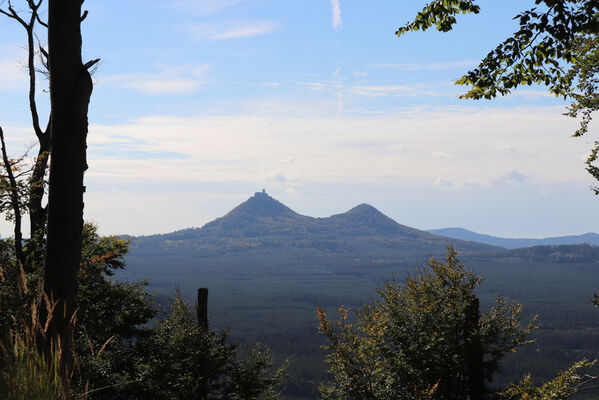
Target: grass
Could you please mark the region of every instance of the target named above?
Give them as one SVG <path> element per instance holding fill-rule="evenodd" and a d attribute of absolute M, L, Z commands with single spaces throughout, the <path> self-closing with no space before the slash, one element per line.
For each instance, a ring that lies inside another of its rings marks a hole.
<path fill-rule="evenodd" d="M 4 400 L 65 400 L 71 398 L 63 385 L 59 369 L 59 354 L 55 351 L 47 358 L 40 355 L 32 338 L 18 335 L 12 335 L 7 341 L 0 344 L 3 368 L 0 374 L 0 392 Z"/>
<path fill-rule="evenodd" d="M 29 307 L 28 317 L 20 318 L 13 316 L 13 327 L 9 327 L 0 340 L 0 397 L 4 400 L 67 400 L 72 398 L 68 389 L 63 382 L 60 369 L 61 350 L 59 346 L 51 346 L 51 350 L 48 355 L 41 354 L 37 347 L 36 335 L 45 333 L 48 324 L 40 325 L 38 320 L 37 313 L 37 305 L 40 299 L 25 300 L 29 298 L 27 277 L 22 268 L 18 273 L 16 295 L 21 304 Z M 47 320 L 52 319 L 53 307 L 46 297 Z M 0 266 L 0 284 L 6 284 L 5 274 Z M 0 307 L 9 307 L 1 302 L 6 297 L 0 296 Z"/>

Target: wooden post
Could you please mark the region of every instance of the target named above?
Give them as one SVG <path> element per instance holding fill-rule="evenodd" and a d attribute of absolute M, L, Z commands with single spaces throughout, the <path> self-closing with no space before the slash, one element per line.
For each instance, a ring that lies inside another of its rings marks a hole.
<path fill-rule="evenodd" d="M 208 329 L 208 288 L 198 288 L 196 312 L 197 311 L 198 326 L 207 331 Z"/>
<path fill-rule="evenodd" d="M 484 377 L 484 372 L 483 353 L 479 333 L 479 322 L 480 318 L 479 305 L 479 300 L 476 296 L 472 296 L 467 309 L 465 332 L 466 337 L 465 350 L 465 360 L 467 364 L 468 384 L 468 392 L 470 400 L 482 400 L 485 398 Z"/>

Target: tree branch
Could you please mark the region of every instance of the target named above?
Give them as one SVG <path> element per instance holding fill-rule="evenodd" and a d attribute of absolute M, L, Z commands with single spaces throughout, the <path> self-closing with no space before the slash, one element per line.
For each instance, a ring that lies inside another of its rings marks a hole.
<path fill-rule="evenodd" d="M 83 65 L 85 69 L 89 70 L 91 68 L 95 65 L 101 60 L 99 59 L 94 59 L 89 61 Z"/>
<path fill-rule="evenodd" d="M 0 8 L 0 12 L 10 18 L 15 20 L 21 24 L 25 29 L 28 29 L 28 25 L 18 14 L 14 9 L 12 6 L 11 2 L 9 0 L 8 5 L 9 3 L 8 11 L 5 10 Z"/>

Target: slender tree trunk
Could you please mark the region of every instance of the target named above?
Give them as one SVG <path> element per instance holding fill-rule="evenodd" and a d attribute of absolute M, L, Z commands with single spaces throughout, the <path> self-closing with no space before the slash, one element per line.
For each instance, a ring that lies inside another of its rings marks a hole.
<path fill-rule="evenodd" d="M 23 241 L 21 228 L 22 224 L 22 218 L 19 200 L 18 186 L 13 172 L 12 165 L 8 157 L 2 128 L 0 126 L 0 141 L 2 158 L 9 182 L 10 200 L 11 205 L 14 215 L 14 227 L 15 255 L 20 267 L 25 267 L 25 261 L 22 242 Z"/>
<path fill-rule="evenodd" d="M 46 211 L 42 203 L 44 194 L 45 174 L 48 164 L 50 153 L 50 146 L 49 133 L 39 140 L 40 146 L 34 167 L 29 182 L 29 193 L 28 208 L 30 223 L 30 241 L 28 245 L 28 258 L 27 265 L 32 269 L 39 265 L 43 265 L 43 259 L 45 244 L 46 220 Z"/>
<path fill-rule="evenodd" d="M 53 341 L 60 349 L 62 374 L 66 382 L 72 367 L 72 348 L 74 324 L 77 307 L 77 274 L 80 266 L 83 217 L 83 176 L 86 169 L 86 140 L 88 125 L 87 114 L 92 88 L 92 81 L 89 73 L 81 58 L 81 0 L 49 0 L 48 31 L 51 112 L 51 158 L 47 218 L 47 239 L 43 286 L 45 293 L 56 306 L 55 310 L 50 316 L 49 330 L 46 334 L 46 349 Z"/>
<path fill-rule="evenodd" d="M 44 192 L 44 180 L 50 153 L 50 121 L 45 130 L 41 129 L 40 120 L 35 96 L 36 86 L 35 45 L 35 37 L 34 32 L 36 20 L 38 20 L 38 10 L 42 1 L 38 3 L 29 3 L 31 13 L 29 21 L 21 24 L 25 27 L 27 34 L 28 66 L 29 80 L 29 102 L 34 132 L 38 138 L 39 148 L 35 164 L 29 182 L 29 194 L 28 209 L 30 217 L 30 236 L 32 240 L 29 247 L 29 257 L 28 268 L 32 271 L 43 263 L 43 255 L 46 220 L 46 213 L 42 203 Z M 40 51 L 45 54 L 40 45 Z"/>

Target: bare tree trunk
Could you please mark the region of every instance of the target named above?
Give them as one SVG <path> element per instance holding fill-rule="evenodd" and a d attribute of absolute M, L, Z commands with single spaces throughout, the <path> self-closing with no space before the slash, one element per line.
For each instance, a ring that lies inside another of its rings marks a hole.
<path fill-rule="evenodd" d="M 22 242 L 23 243 L 21 225 L 22 227 L 22 219 L 19 198 L 18 185 L 13 172 L 12 165 L 8 157 L 2 128 L 0 126 L 0 141 L 2 157 L 2 161 L 3 161 L 9 183 L 9 192 L 11 208 L 14 214 L 14 226 L 15 256 L 20 267 L 24 267 L 25 261 Z"/>
<path fill-rule="evenodd" d="M 44 291 L 56 305 L 56 311 L 50 315 L 50 323 L 45 346 L 50 346 L 51 341 L 58 345 L 61 353 L 61 371 L 66 382 L 72 367 L 72 347 L 75 315 L 77 308 L 77 276 L 80 263 L 83 220 L 83 176 L 86 169 L 86 139 L 88 127 L 87 112 L 93 84 L 87 67 L 83 65 L 81 55 L 81 1 L 49 0 L 48 31 L 51 113 L 51 156 L 47 224 L 47 241 L 44 274 Z"/>

